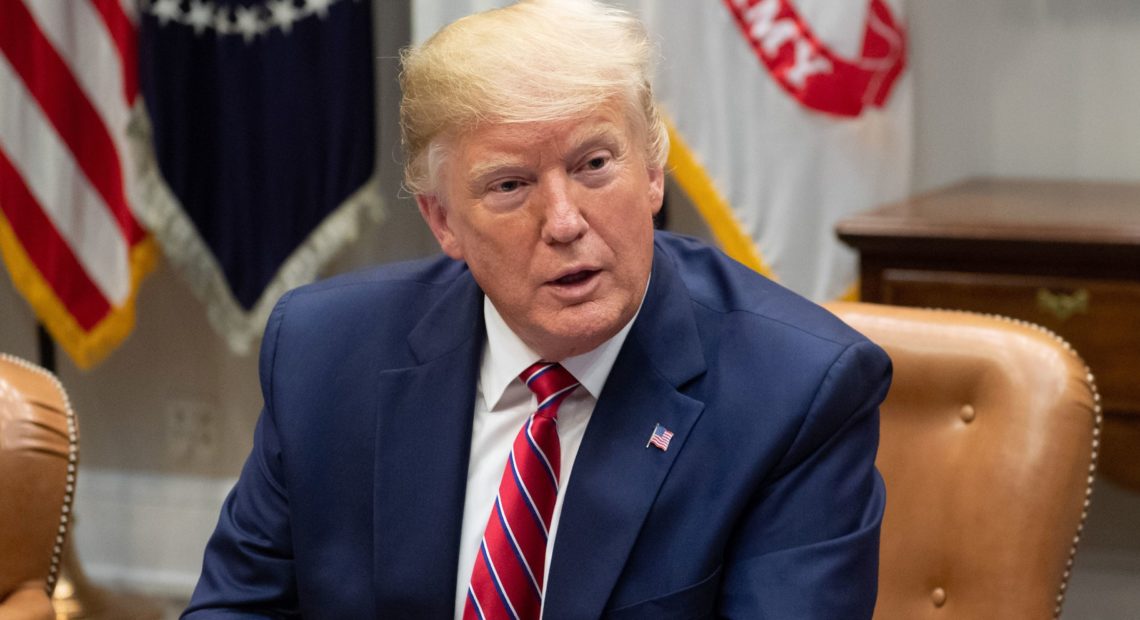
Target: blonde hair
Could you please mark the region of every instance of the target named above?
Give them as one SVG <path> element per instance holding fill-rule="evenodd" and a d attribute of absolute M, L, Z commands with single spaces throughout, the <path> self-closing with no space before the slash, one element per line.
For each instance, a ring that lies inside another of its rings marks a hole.
<path fill-rule="evenodd" d="M 653 47 L 641 23 L 630 13 L 589 0 L 524 0 L 510 6 L 468 16 L 445 27 L 420 46 L 403 51 L 401 133 L 405 159 L 405 185 L 411 193 L 433 193 L 437 188 L 437 172 L 446 153 L 446 142 L 484 123 L 514 123 L 554 121 L 586 115 L 611 100 L 623 102 L 631 127 L 645 137 L 646 161 L 653 167 L 663 167 L 668 150 L 668 137 L 656 107 L 649 80 Z"/>

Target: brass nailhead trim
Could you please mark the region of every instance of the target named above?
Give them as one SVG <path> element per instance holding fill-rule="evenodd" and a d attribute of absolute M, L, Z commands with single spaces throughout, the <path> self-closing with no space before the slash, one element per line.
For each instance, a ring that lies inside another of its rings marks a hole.
<path fill-rule="evenodd" d="M 40 374 L 52 381 L 62 397 L 67 420 L 69 446 L 65 493 L 61 511 L 58 531 L 53 548 L 49 571 L 45 586 L 46 593 L 50 598 L 58 580 L 64 540 L 68 532 L 69 515 L 73 505 L 78 459 L 78 430 L 76 418 L 68 395 L 58 378 L 52 373 L 41 367 L 16 356 L 0 352 L 0 359 L 14 364 L 20 367 Z"/>
<path fill-rule="evenodd" d="M 1086 491 L 1079 522 L 1072 541 L 1066 566 L 1071 568 L 1087 519 L 1098 457 L 1103 415 L 1100 396 L 1096 386 L 1095 378 L 1088 366 L 1075 350 L 1069 342 L 1053 331 L 1035 323 L 998 314 L 974 312 L 956 309 L 928 309 L 938 311 L 987 317 L 1029 328 L 1041 332 L 1058 343 L 1083 366 L 1085 373 L 1084 382 L 1092 397 L 1093 405 L 1093 438 L 1091 444 L 1091 455 L 1086 482 Z M 1052 619 L 1057 620 L 1061 614 L 1064 597 L 1071 571 L 1067 567 L 1059 587 Z"/>

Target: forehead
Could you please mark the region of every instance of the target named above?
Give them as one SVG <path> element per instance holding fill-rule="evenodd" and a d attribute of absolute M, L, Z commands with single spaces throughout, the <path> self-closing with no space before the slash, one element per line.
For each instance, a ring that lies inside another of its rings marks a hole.
<path fill-rule="evenodd" d="M 454 143 L 459 162 L 467 169 L 460 172 L 473 172 L 472 168 L 495 164 L 497 160 L 516 160 L 529 162 L 576 155 L 575 150 L 605 146 L 623 150 L 635 139 L 627 119 L 615 106 L 607 105 L 577 117 L 554 121 L 485 123 L 458 138 Z"/>

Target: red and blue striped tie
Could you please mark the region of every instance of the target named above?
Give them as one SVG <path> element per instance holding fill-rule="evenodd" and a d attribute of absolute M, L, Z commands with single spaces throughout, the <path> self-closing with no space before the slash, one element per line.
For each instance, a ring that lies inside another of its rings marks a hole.
<path fill-rule="evenodd" d="M 541 608 L 547 541 L 559 485 L 560 447 L 557 431 L 557 413 L 559 405 L 579 384 L 572 375 L 559 365 L 540 361 L 525 370 L 519 377 L 536 395 L 538 406 L 536 412 L 530 416 L 514 441 L 474 565 L 463 615 L 464 620 L 538 620 Z"/>

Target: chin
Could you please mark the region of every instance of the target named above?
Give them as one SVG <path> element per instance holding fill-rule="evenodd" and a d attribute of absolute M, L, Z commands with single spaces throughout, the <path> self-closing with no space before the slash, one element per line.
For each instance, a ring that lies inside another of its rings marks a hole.
<path fill-rule="evenodd" d="M 599 313 L 595 310 L 578 316 L 564 316 L 548 331 L 551 345 L 558 350 L 560 359 L 588 352 L 596 348 L 619 332 L 628 320 L 623 313 L 616 311 Z M 544 354 L 542 350 L 537 352 Z"/>

